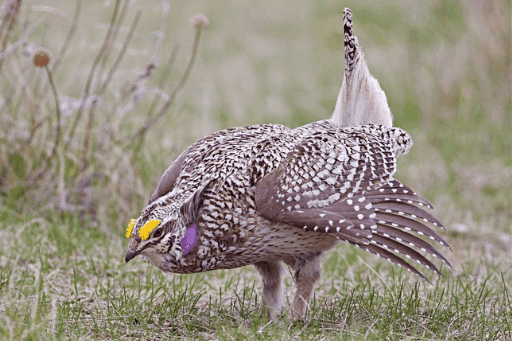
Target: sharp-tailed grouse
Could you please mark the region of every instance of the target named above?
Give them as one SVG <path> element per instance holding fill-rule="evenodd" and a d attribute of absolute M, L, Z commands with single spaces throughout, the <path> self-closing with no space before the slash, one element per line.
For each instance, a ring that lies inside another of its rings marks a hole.
<path fill-rule="evenodd" d="M 267 124 L 222 130 L 204 137 L 185 150 L 164 173 L 148 205 L 137 219 L 133 219 L 127 235 L 130 239 L 125 258 L 127 262 L 138 255 L 142 255 L 161 270 L 176 273 L 190 273 L 254 265 L 262 276 L 264 304 L 271 313 L 279 311 L 284 303 L 284 262 L 294 269 L 297 289 L 292 308 L 294 313 L 301 316 L 305 313 L 314 284 L 320 277 L 320 256 L 342 240 L 396 263 L 425 278 L 423 274 L 398 255 L 414 260 L 439 274 L 438 268 L 420 252 L 428 253 L 449 264 L 445 257 L 420 236 L 427 236 L 443 245 L 449 246 L 430 226 L 443 227 L 433 215 L 423 209 L 432 207 L 428 201 L 394 178 L 397 157 L 408 152 L 412 144 L 411 138 L 405 131 L 392 126 L 392 117 L 385 95 L 376 79 L 370 74 L 357 39 L 352 33 L 352 12 L 345 8 L 344 16 L 345 72 L 342 86 L 331 119 L 312 123 L 295 129 L 273 124 Z"/>

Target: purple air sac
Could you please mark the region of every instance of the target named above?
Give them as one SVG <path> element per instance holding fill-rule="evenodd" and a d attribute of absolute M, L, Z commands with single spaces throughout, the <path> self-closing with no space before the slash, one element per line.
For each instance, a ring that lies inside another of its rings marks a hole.
<path fill-rule="evenodd" d="M 197 241 L 196 224 L 193 224 L 187 228 L 185 234 L 180 243 L 183 249 L 183 253 L 186 254 L 190 251 Z"/>

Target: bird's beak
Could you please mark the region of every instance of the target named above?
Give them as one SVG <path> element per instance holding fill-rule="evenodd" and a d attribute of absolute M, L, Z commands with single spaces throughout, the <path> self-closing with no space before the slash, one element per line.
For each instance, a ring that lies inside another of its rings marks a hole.
<path fill-rule="evenodd" d="M 138 255 L 138 253 L 137 252 L 132 250 L 129 247 L 125 255 L 125 261 L 126 263 L 130 261 L 132 259 Z"/>

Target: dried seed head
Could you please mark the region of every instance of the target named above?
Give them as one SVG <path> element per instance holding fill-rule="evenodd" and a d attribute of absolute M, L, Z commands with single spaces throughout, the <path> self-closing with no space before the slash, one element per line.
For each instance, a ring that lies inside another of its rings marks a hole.
<path fill-rule="evenodd" d="M 38 67 L 43 67 L 47 65 L 49 63 L 51 56 L 50 52 L 46 49 L 42 48 L 38 48 L 33 54 L 33 64 Z"/>
<path fill-rule="evenodd" d="M 209 24 L 209 20 L 208 17 L 201 13 L 196 13 L 198 14 L 195 14 L 191 17 L 190 22 L 191 25 L 197 28 L 203 28 L 201 29 L 207 28 Z"/>

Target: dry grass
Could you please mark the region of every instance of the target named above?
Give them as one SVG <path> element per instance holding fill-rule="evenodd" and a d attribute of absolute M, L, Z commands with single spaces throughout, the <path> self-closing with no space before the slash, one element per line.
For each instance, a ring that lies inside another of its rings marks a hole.
<path fill-rule="evenodd" d="M 178 48 L 168 51 L 161 51 L 168 19 L 164 11 L 154 38 L 135 35 L 142 13 L 140 9 L 130 18 L 130 2 L 118 0 L 109 6 L 112 14 L 109 24 L 103 30 L 106 36 L 96 45 L 89 46 L 87 36 L 77 39 L 77 31 L 87 32 L 94 27 L 80 25 L 84 3 L 77 1 L 73 17 L 55 7 L 26 5 L 19 10 L 21 1 L 12 1 L 4 6 L 5 21 L 14 21 L 13 27 L 5 25 L 3 33 L 9 43 L 2 51 L 2 59 L 5 95 L 3 99 L 1 123 L 6 129 L 0 137 L 3 142 L 0 150 L 2 185 L 1 189 L 11 207 L 20 210 L 33 210 L 39 214 L 45 211 L 55 211 L 78 213 L 102 222 L 113 221 L 113 216 L 129 214 L 132 200 L 143 197 L 141 177 L 133 165 L 148 132 L 155 124 L 160 122 L 187 81 L 195 59 L 202 27 L 197 25 L 190 58 L 183 71 L 176 76 L 173 84 L 169 84 L 169 74 L 175 65 Z M 45 32 L 45 26 L 56 17 L 62 17 L 70 21 Z M 22 15 L 40 14 L 40 22 L 21 24 Z M 63 43 L 52 36 L 67 28 L 66 38 Z M 39 51 L 44 51 L 47 65 L 38 63 Z M 165 72 L 157 82 L 153 73 L 157 67 Z M 132 63 L 139 63 L 143 68 L 128 71 Z M 60 51 L 54 58 L 49 50 L 58 50 L 54 45 L 59 45 Z M 194 27 L 190 27 L 190 33 L 193 38 Z M 135 189 L 124 182 L 136 184 Z M 38 45 L 48 47 L 41 50 Z"/>
<path fill-rule="evenodd" d="M 323 2 L 226 3 L 195 1 L 179 2 L 54 1 L 50 3 L 10 0 L 2 5 L 0 37 L 0 339 L 113 339 L 128 338 L 243 339 L 386 339 L 511 340 L 510 284 L 512 280 L 512 192 L 511 7 L 507 1 Z M 431 286 L 346 244 L 327 254 L 323 267 L 324 274 L 306 322 L 291 324 L 285 319 L 272 323 L 259 320 L 259 280 L 252 268 L 183 276 L 164 274 L 145 264 L 122 264 L 125 246 L 124 228 L 129 219 L 141 211 L 162 171 L 188 144 L 210 132 L 227 127 L 263 123 L 279 123 L 296 126 L 330 116 L 343 75 L 341 17 L 344 6 L 353 9 L 356 30 L 372 71 L 386 92 L 397 125 L 409 131 L 416 142 L 410 154 L 401 158 L 397 177 L 431 200 L 448 231 L 446 237 L 455 252 L 447 254 L 456 270 Z M 210 17 L 210 27 L 204 31 L 196 61 L 186 86 L 182 88 L 194 43 L 194 30 L 187 21 L 197 11 Z M 32 63 L 32 53 L 42 46 L 53 54 L 48 68 L 36 68 Z M 147 127 L 162 112 L 157 124 Z"/>

